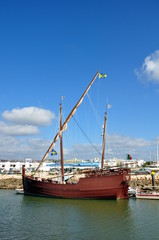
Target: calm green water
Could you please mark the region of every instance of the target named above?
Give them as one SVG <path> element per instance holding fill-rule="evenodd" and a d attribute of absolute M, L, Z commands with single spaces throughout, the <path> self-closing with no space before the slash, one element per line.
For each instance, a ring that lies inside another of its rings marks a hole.
<path fill-rule="evenodd" d="M 159 239 L 159 200 L 137 200 L 133 199 L 127 200 L 117 200 L 119 201 L 111 200 L 67 200 L 47 198 L 34 197 L 18 195 L 13 191 L 5 190 L 0 190 L 0 239 L 3 240 L 31 240 L 44 239 L 49 240 L 53 239 L 57 240 L 92 239 L 90 240 L 119 239 Z"/>

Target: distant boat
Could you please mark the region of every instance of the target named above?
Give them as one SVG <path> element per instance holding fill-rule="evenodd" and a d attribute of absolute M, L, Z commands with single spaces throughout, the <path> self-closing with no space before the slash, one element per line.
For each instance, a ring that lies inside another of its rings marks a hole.
<path fill-rule="evenodd" d="M 17 195 L 18 194 L 24 194 L 24 189 L 15 189 Z"/>
<path fill-rule="evenodd" d="M 146 199 L 155 200 L 159 200 L 159 192 L 154 191 L 150 192 L 142 192 L 136 191 L 136 198 L 139 199 Z"/>
<path fill-rule="evenodd" d="M 147 169 L 150 171 L 159 171 L 159 164 L 155 164 L 147 166 Z"/>
<path fill-rule="evenodd" d="M 104 120 L 103 137 L 102 158 L 101 165 L 101 169 L 95 169 L 84 171 L 80 174 L 75 174 L 69 180 L 65 180 L 64 175 L 64 170 L 63 147 L 63 133 L 67 128 L 67 124 L 72 117 L 75 113 L 78 107 L 79 107 L 88 91 L 98 75 L 99 70 L 86 89 L 81 97 L 68 116 L 62 125 L 62 106 L 60 102 L 60 130 L 59 130 L 36 170 L 36 173 L 42 164 L 46 159 L 48 155 L 54 148 L 56 141 L 60 138 L 61 165 L 61 177 L 60 181 L 52 178 L 48 179 L 44 178 L 39 178 L 34 176 L 27 176 L 25 173 L 25 169 L 23 166 L 22 174 L 23 180 L 24 194 L 40 196 L 62 198 L 90 199 L 129 199 L 128 189 L 128 185 L 130 180 L 130 169 L 122 168 L 106 170 L 103 166 L 104 164 L 105 138 L 106 125 L 107 117 L 107 111 L 105 114 Z"/>
<path fill-rule="evenodd" d="M 130 197 L 135 197 L 136 195 L 136 190 L 131 187 L 128 187 L 128 192 Z"/>

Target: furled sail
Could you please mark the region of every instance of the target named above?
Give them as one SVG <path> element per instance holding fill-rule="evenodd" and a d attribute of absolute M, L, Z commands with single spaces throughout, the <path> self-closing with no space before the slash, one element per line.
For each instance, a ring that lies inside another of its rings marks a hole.
<path fill-rule="evenodd" d="M 37 168 L 34 174 L 36 173 L 42 164 L 46 159 L 48 155 L 48 154 L 51 150 L 51 149 L 55 147 L 55 143 L 58 139 L 60 135 L 63 132 L 67 129 L 67 124 L 75 113 L 77 108 L 79 107 L 83 100 L 85 96 L 89 90 L 91 86 L 97 77 L 99 73 L 99 69 L 98 71 L 88 86 L 79 100 L 70 113 L 63 124 L 62 127 L 58 133 L 57 133 L 48 149 L 40 163 Z"/>

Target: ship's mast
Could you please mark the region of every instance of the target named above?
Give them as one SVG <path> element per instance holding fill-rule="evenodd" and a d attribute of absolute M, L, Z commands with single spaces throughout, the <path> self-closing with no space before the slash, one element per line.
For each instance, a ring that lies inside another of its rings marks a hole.
<path fill-rule="evenodd" d="M 62 133 L 64 131 L 67 129 L 67 124 L 73 116 L 75 113 L 78 107 L 79 107 L 83 100 L 85 96 L 89 90 L 91 86 L 97 77 L 99 73 L 99 69 L 98 71 L 95 75 L 91 82 L 90 82 L 88 86 L 77 103 L 76 104 L 68 116 L 58 132 L 55 136 L 53 140 L 45 154 L 38 166 L 33 175 L 36 173 L 42 164 L 46 159 L 48 155 L 48 153 L 52 150 L 50 149 L 54 148 L 55 144 Z"/>
<path fill-rule="evenodd" d="M 158 165 L 158 142 L 157 144 L 157 158 L 156 156 L 157 163 Z"/>
<path fill-rule="evenodd" d="M 62 105 L 60 102 L 60 145 L 61 159 L 61 170 L 62 180 L 62 184 L 64 181 L 64 167 L 63 152 L 63 143 L 62 128 Z"/>
<path fill-rule="evenodd" d="M 105 148 L 105 136 L 106 128 L 107 116 L 107 112 L 105 112 L 104 123 L 103 136 L 103 142 L 102 155 L 101 165 L 101 169 L 103 169 L 104 164 L 104 160 Z"/>

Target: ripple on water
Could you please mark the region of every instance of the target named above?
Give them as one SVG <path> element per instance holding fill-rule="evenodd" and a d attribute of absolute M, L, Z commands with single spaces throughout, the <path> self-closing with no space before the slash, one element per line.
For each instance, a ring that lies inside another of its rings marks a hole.
<path fill-rule="evenodd" d="M 94 240 L 99 239 L 146 239 L 158 239 L 159 231 L 156 223 L 159 221 L 159 201 L 140 201 L 134 199 L 126 200 L 103 200 L 99 201 L 95 200 L 70 200 L 32 197 L 20 195 L 16 195 L 13 191 L 6 191 L 0 190 L 0 216 L 1 214 L 0 223 L 0 239 L 5 240 L 19 239 L 24 240 L 46 239 L 49 240 L 54 239 L 59 240 L 63 239 L 67 240 L 80 239 L 90 239 Z"/>

